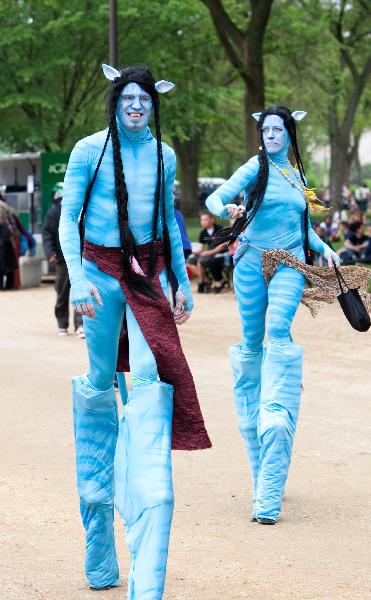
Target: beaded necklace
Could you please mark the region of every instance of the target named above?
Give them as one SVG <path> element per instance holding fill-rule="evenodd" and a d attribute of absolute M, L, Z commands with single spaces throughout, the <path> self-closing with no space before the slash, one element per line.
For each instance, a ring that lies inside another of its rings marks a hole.
<path fill-rule="evenodd" d="M 305 200 L 308 204 L 311 209 L 318 210 L 326 210 L 322 205 L 320 201 L 315 192 L 315 188 L 311 189 L 306 187 L 302 182 L 295 170 L 292 166 L 288 160 L 288 165 L 293 173 L 295 177 L 300 185 L 299 185 L 293 180 L 289 178 L 290 170 L 286 168 L 282 168 L 278 165 L 268 156 L 268 160 L 283 176 L 291 185 L 301 192 Z"/>

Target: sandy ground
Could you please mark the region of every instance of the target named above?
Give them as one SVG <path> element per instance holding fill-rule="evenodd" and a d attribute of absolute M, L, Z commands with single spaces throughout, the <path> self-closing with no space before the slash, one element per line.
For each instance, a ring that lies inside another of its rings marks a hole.
<path fill-rule="evenodd" d="M 181 329 L 183 344 L 195 378 L 208 429 L 215 447 L 209 451 L 173 454 L 176 501 L 165 600 L 341 600 L 369 600 L 371 596 L 371 572 L 370 475 L 371 463 L 370 334 L 359 334 L 351 330 L 337 306 L 326 307 L 315 321 L 303 306 L 299 310 L 293 330 L 296 341 L 305 347 L 304 388 L 301 413 L 281 522 L 272 528 L 249 522 L 251 487 L 244 447 L 237 430 L 231 390 L 232 380 L 227 358 L 227 346 L 240 340 L 239 322 L 232 292 L 216 296 L 197 296 L 197 306 L 191 320 Z M 85 344 L 73 336 L 58 339 L 53 313 L 54 292 L 50 285 L 38 289 L 0 294 L 0 452 L 1 460 L 0 483 L 0 600 L 79 600 L 104 598 L 111 600 L 125 599 L 128 559 L 120 517 L 115 520 L 123 588 L 103 592 L 90 592 L 84 577 L 83 532 L 79 516 L 75 482 L 70 390 L 71 375 L 83 373 L 87 367 Z"/>

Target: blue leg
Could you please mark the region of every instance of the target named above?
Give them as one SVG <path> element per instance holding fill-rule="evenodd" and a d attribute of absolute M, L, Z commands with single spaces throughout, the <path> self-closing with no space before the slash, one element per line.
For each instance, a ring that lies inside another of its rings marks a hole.
<path fill-rule="evenodd" d="M 260 456 L 260 468 L 255 507 L 255 515 L 259 518 L 277 520 L 280 514 L 284 489 L 290 463 L 293 440 L 299 412 L 302 374 L 302 349 L 291 342 L 290 327 L 302 295 L 304 283 L 304 279 L 297 271 L 281 265 L 270 283 L 268 291 L 269 303 L 268 335 L 269 341 L 264 352 L 262 371 L 261 403 L 258 430 L 261 449 Z"/>
<path fill-rule="evenodd" d="M 128 600 L 162 600 L 165 582 L 167 555 L 174 503 L 172 481 L 171 450 L 173 395 L 173 387 L 160 382 L 155 358 L 145 339 L 129 306 L 126 306 L 126 314 L 129 336 L 129 357 L 133 384 L 120 424 L 115 463 L 116 506 L 124 520 L 127 544 L 131 554 L 131 564 L 128 589 Z"/>
<path fill-rule="evenodd" d="M 90 365 L 88 376 L 73 379 L 74 420 L 76 447 L 77 480 L 80 497 L 80 509 L 86 533 L 86 575 L 91 587 L 98 588 L 120 584 L 115 549 L 113 525 L 113 502 L 114 498 L 113 469 L 118 427 L 117 408 L 113 382 L 117 357 L 117 347 L 123 315 L 125 298 L 117 281 L 113 278 L 99 271 L 94 263 L 84 260 L 84 270 L 88 279 L 99 289 L 103 302 L 103 307 L 95 305 L 97 316 L 92 319 L 85 317 L 84 322 Z"/>
<path fill-rule="evenodd" d="M 74 377 L 73 382 L 73 402 L 78 492 L 80 497 L 80 510 L 86 533 L 86 576 L 91 587 L 100 588 L 119 585 L 120 581 L 116 556 L 113 525 L 114 518 L 113 509 L 114 490 L 113 485 L 113 464 L 118 426 L 116 399 L 113 386 L 105 391 L 96 390 L 90 383 L 87 377 Z"/>
<path fill-rule="evenodd" d="M 171 455 L 172 399 L 172 387 L 161 382 L 151 382 L 133 387 L 121 421 L 115 461 L 116 506 L 124 520 L 127 537 L 127 544 L 131 554 L 131 566 L 129 578 L 128 600 L 162 600 L 165 581 L 168 548 L 174 501 L 173 497 Z"/>
<path fill-rule="evenodd" d="M 262 273 L 262 266 L 260 254 L 252 249 L 248 249 L 236 266 L 234 273 L 234 287 L 240 315 L 243 337 L 243 347 L 250 352 L 256 352 L 261 351 L 265 332 L 265 321 L 268 302 L 268 295 L 267 290 Z"/>
<path fill-rule="evenodd" d="M 237 412 L 239 429 L 245 443 L 250 463 L 253 483 L 253 493 L 255 499 L 257 482 L 259 470 L 259 462 L 260 446 L 257 431 L 257 424 L 259 415 L 260 403 L 261 367 L 263 351 L 251 352 L 244 350 L 240 343 L 229 348 L 229 354 L 234 380 L 234 395 Z"/>
<path fill-rule="evenodd" d="M 290 342 L 280 345 L 268 343 L 265 349 L 262 370 L 262 381 L 260 414 L 258 430 L 261 448 L 260 459 L 260 469 L 255 506 L 255 517 L 277 520 L 280 514 L 284 489 L 290 462 L 293 441 L 300 405 L 302 359 L 302 348 Z"/>
<path fill-rule="evenodd" d="M 234 286 L 240 314 L 243 334 L 243 344 L 232 346 L 229 351 L 234 380 L 234 394 L 237 411 L 239 429 L 244 440 L 249 458 L 253 482 L 253 494 L 255 499 L 259 467 L 260 444 L 258 439 L 257 428 L 260 404 L 262 348 L 265 328 L 265 318 L 268 300 L 267 290 L 263 279 L 260 255 L 253 250 L 249 249 L 236 266 L 234 273 Z"/>

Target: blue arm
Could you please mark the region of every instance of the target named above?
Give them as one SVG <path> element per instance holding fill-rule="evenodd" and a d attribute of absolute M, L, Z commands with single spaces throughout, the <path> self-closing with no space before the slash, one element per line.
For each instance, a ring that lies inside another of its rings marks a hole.
<path fill-rule="evenodd" d="M 230 203 L 244 190 L 254 182 L 259 169 L 258 157 L 254 156 L 246 163 L 237 169 L 237 171 L 224 183 L 207 198 L 206 203 L 207 208 L 214 214 L 224 219 L 230 219 L 228 211 L 225 207 L 225 205 Z"/>
<path fill-rule="evenodd" d="M 81 304 L 91 302 L 91 286 L 84 275 L 81 264 L 80 241 L 78 222 L 90 176 L 89 161 L 89 156 L 84 142 L 78 142 L 71 153 L 64 182 L 64 186 L 61 215 L 59 227 L 59 238 L 63 254 L 67 264 L 71 286 L 71 303 Z"/>
<path fill-rule="evenodd" d="M 166 221 L 169 232 L 171 247 L 171 263 L 172 269 L 179 283 L 179 289 L 186 297 L 185 311 L 190 312 L 193 307 L 193 301 L 190 283 L 186 269 L 184 255 L 182 240 L 178 224 L 175 217 L 173 192 L 174 182 L 176 171 L 176 160 L 175 153 L 171 151 L 168 167 L 165 180 L 165 193 L 166 215 Z"/>

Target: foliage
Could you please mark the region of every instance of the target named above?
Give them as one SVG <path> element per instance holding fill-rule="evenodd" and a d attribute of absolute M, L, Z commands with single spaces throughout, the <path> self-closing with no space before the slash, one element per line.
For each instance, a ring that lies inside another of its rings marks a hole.
<path fill-rule="evenodd" d="M 2 93 L 0 99 L 0 146 L 19 152 L 30 149 L 69 150 L 76 140 L 106 125 L 104 95 L 108 85 L 99 68 L 102 62 L 108 62 L 108 0 L 69 0 L 68 4 L 56 0 L 0 0 L 0 18 L 2 23 L 0 81 Z M 172 80 L 177 84 L 176 91 L 161 99 L 164 138 L 181 144 L 198 136 L 201 175 L 228 177 L 245 158 L 244 83 L 228 61 L 203 0 L 142 0 L 140 7 L 119 1 L 119 56 L 121 64 L 149 62 L 156 77 Z M 341 124 L 354 81 L 345 50 L 356 69 L 361 70 L 366 56 L 370 22 L 364 17 L 368 4 L 361 0 L 274 0 L 264 42 L 265 95 L 267 104 L 284 103 L 295 109 L 306 109 L 309 115 L 298 127 L 301 146 L 311 181 L 318 185 L 323 173 L 312 165 L 311 149 L 328 141 L 330 108 L 335 110 Z M 251 2 L 224 0 L 223 4 L 234 25 L 242 32 L 246 31 L 251 15 Z M 371 102 L 371 90 L 368 84 L 360 101 L 353 128 L 354 138 L 367 126 Z M 341 38 L 335 27 L 343 5 Z"/>
<path fill-rule="evenodd" d="M 14 0 L 10 2 L 3 0 L 0 4 L 0 17 L 2 24 L 2 34 L 0 38 L 0 49 L 2 60 L 0 71 L 1 96 L 0 105 L 2 126 L 1 139 L 16 150 L 45 148 L 49 150 L 66 149 L 71 145 L 71 141 L 87 130 L 95 122 L 102 108 L 101 97 L 104 86 L 99 73 L 99 66 L 106 54 L 107 26 L 107 6 L 99 0 L 71 0 L 65 5 L 57 0 Z"/>

